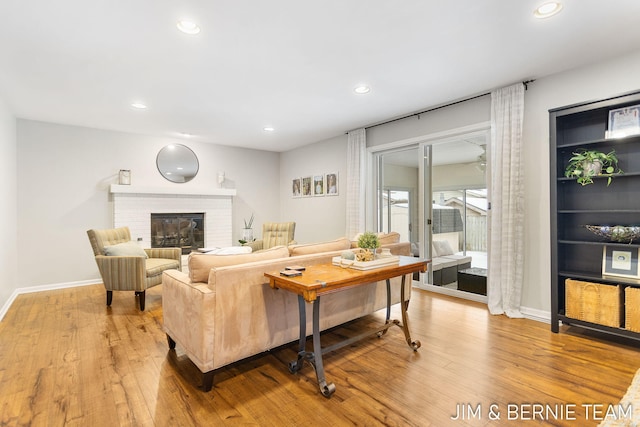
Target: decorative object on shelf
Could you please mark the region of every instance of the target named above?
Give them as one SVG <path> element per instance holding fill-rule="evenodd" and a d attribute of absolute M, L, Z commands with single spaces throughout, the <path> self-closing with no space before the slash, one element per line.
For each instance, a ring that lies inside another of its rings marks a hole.
<path fill-rule="evenodd" d="M 638 264 L 639 248 L 622 248 L 615 246 L 606 246 L 603 248 L 602 275 L 618 276 L 637 279 L 640 278 Z"/>
<path fill-rule="evenodd" d="M 220 187 L 222 186 L 225 180 L 225 172 L 223 171 L 219 171 L 217 174 L 217 181 Z"/>
<path fill-rule="evenodd" d="M 640 226 L 627 226 L 617 225 L 613 226 L 603 225 L 585 225 L 585 228 L 597 235 L 609 239 L 614 242 L 631 243 L 635 240 L 640 239 Z"/>
<path fill-rule="evenodd" d="M 622 138 L 628 136 L 640 134 L 640 105 L 635 105 L 633 106 L 625 107 L 612 110 L 609 113 L 608 130 L 606 133 L 606 138 Z"/>
<path fill-rule="evenodd" d="M 358 237 L 358 247 L 364 249 L 364 251 L 355 255 L 358 261 L 372 261 L 375 257 L 376 250 L 380 247 L 380 243 L 377 234 L 369 231 L 366 231 Z"/>
<path fill-rule="evenodd" d="M 569 178 L 576 178 L 577 182 L 583 186 L 594 183 L 593 177 L 599 176 L 608 177 L 607 186 L 609 186 L 614 175 L 623 173 L 623 171 L 617 167 L 618 161 L 615 150 L 605 153 L 595 150 L 580 149 L 572 153 L 573 157 L 570 158 L 565 170 L 565 176 Z"/>
<path fill-rule="evenodd" d="M 245 218 L 244 222 L 244 226 L 242 234 L 242 239 L 238 242 L 243 245 L 248 242 L 254 241 L 253 234 L 252 226 L 254 219 L 254 215 L 253 212 L 248 222 Z"/>
<path fill-rule="evenodd" d="M 119 184 L 122 185 L 131 185 L 131 171 L 129 170 L 121 169 L 119 172 Z"/>

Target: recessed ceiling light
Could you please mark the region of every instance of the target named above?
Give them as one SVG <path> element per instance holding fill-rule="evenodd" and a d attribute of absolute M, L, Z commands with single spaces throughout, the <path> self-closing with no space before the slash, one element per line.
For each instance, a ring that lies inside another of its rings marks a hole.
<path fill-rule="evenodd" d="M 558 13 L 562 10 L 563 6 L 560 2 L 547 2 L 538 7 L 534 12 L 534 16 L 541 19 L 550 17 Z"/>
<path fill-rule="evenodd" d="M 369 92 L 370 92 L 370 87 L 366 85 L 360 85 L 354 88 L 354 92 L 358 93 L 359 94 L 365 94 Z"/>
<path fill-rule="evenodd" d="M 186 20 L 181 20 L 177 22 L 177 28 L 182 32 L 186 34 L 193 35 L 199 34 L 201 30 L 199 26 L 194 22 Z"/>
<path fill-rule="evenodd" d="M 131 104 L 131 107 L 142 110 L 147 108 L 148 107 L 144 104 L 139 102 L 135 102 Z"/>
<path fill-rule="evenodd" d="M 268 127 L 265 127 L 262 129 L 266 132 L 272 132 L 276 129 L 275 128 L 267 126 Z"/>

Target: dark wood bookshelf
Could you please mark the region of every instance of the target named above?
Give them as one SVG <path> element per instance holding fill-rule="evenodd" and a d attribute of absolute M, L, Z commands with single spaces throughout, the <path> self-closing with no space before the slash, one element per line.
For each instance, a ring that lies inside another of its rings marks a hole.
<path fill-rule="evenodd" d="M 560 323 L 574 325 L 612 335 L 640 340 L 640 333 L 625 329 L 624 314 L 624 289 L 631 286 L 640 288 L 640 279 L 603 275 L 602 266 L 603 251 L 605 247 L 640 249 L 640 240 L 629 243 L 610 241 L 586 229 L 585 225 L 640 225 L 640 135 L 634 135 L 623 138 L 607 138 L 609 115 L 611 110 L 640 104 L 640 91 L 600 100 L 587 102 L 550 110 L 550 138 L 551 278 L 551 331 L 558 333 Z M 620 327 L 616 328 L 565 316 L 566 308 L 565 279 L 582 280 L 604 285 L 620 285 L 621 291 L 622 317 Z M 611 184 L 607 187 L 607 177 L 598 177 L 593 184 L 582 186 L 573 178 L 565 178 L 565 169 L 573 152 L 581 148 L 599 150 L 605 152 L 615 150 L 619 161 L 618 166 L 624 173 L 614 175 Z"/>

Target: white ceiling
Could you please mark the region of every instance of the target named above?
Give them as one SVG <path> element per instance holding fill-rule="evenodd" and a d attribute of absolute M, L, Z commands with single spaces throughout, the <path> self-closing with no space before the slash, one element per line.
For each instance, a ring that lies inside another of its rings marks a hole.
<path fill-rule="evenodd" d="M 564 0 L 564 10 L 549 20 L 534 20 L 533 11 L 544 0 L 327 0 L 315 2 L 296 0 L 249 1 L 245 0 L 1 0 L 0 5 L 0 98 L 21 118 L 154 135 L 179 137 L 180 132 L 193 134 L 192 140 L 281 152 L 332 137 L 354 129 L 525 80 L 537 78 L 640 49 L 640 0 Z M 198 22 L 203 29 L 198 36 L 188 36 L 176 30 L 176 21 L 184 17 Z M 361 82 L 372 87 L 370 94 L 356 95 L 352 89 Z M 132 109 L 129 103 L 140 100 L 149 106 L 144 112 Z M 264 126 L 274 126 L 275 132 L 263 132 Z"/>

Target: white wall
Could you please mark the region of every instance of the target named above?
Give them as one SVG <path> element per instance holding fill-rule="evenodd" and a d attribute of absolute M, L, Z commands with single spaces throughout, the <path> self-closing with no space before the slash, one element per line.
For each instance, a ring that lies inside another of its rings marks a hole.
<path fill-rule="evenodd" d="M 300 243 L 306 243 L 330 240 L 345 236 L 346 230 L 346 169 L 347 135 L 340 136 L 293 150 L 281 154 L 280 184 L 281 192 L 280 196 L 281 216 L 281 221 L 296 221 L 296 226 L 295 240 Z M 292 179 L 317 174 L 335 173 L 339 173 L 338 186 L 338 196 L 309 197 L 297 198 L 292 198 Z"/>
<path fill-rule="evenodd" d="M 463 103 L 437 109 L 419 116 L 415 116 L 367 129 L 366 137 L 368 147 L 394 142 L 425 135 L 429 135 L 490 121 L 490 96 L 483 96 Z"/>
<path fill-rule="evenodd" d="M 116 132 L 24 120 L 17 120 L 18 160 L 18 254 L 19 287 L 25 287 L 65 283 L 95 279 L 99 276 L 86 233 L 89 228 L 112 228 L 112 201 L 108 191 L 109 185 L 116 182 L 119 169 L 130 169 L 132 173 L 132 185 L 169 188 L 204 188 L 217 187 L 217 171 L 225 171 L 227 180 L 224 186 L 238 190 L 234 201 L 234 241 L 240 238 L 243 218 L 248 218 L 254 211 L 256 215 L 255 226 L 279 217 L 279 153 L 225 147 L 205 143 Z M 199 158 L 200 170 L 195 179 L 188 183 L 176 184 L 165 180 L 157 170 L 155 162 L 158 151 L 169 143 L 181 143 L 191 148 Z"/>
<path fill-rule="evenodd" d="M 525 193 L 526 222 L 525 235 L 525 285 L 523 291 L 523 306 L 550 312 L 550 254 L 549 145 L 549 109 L 613 96 L 627 92 L 640 90 L 640 50 L 632 54 L 578 69 L 565 72 L 538 80 L 531 84 L 525 95 L 525 119 L 524 123 Z"/>
<path fill-rule="evenodd" d="M 17 159 L 16 136 L 16 119 L 1 98 L 0 100 L 0 198 L 1 202 L 0 213 L 0 236 L 2 236 L 2 245 L 0 245 L 0 308 L 4 305 L 14 291 L 18 286 L 17 263 L 18 235 L 16 226 L 17 216 Z"/>

